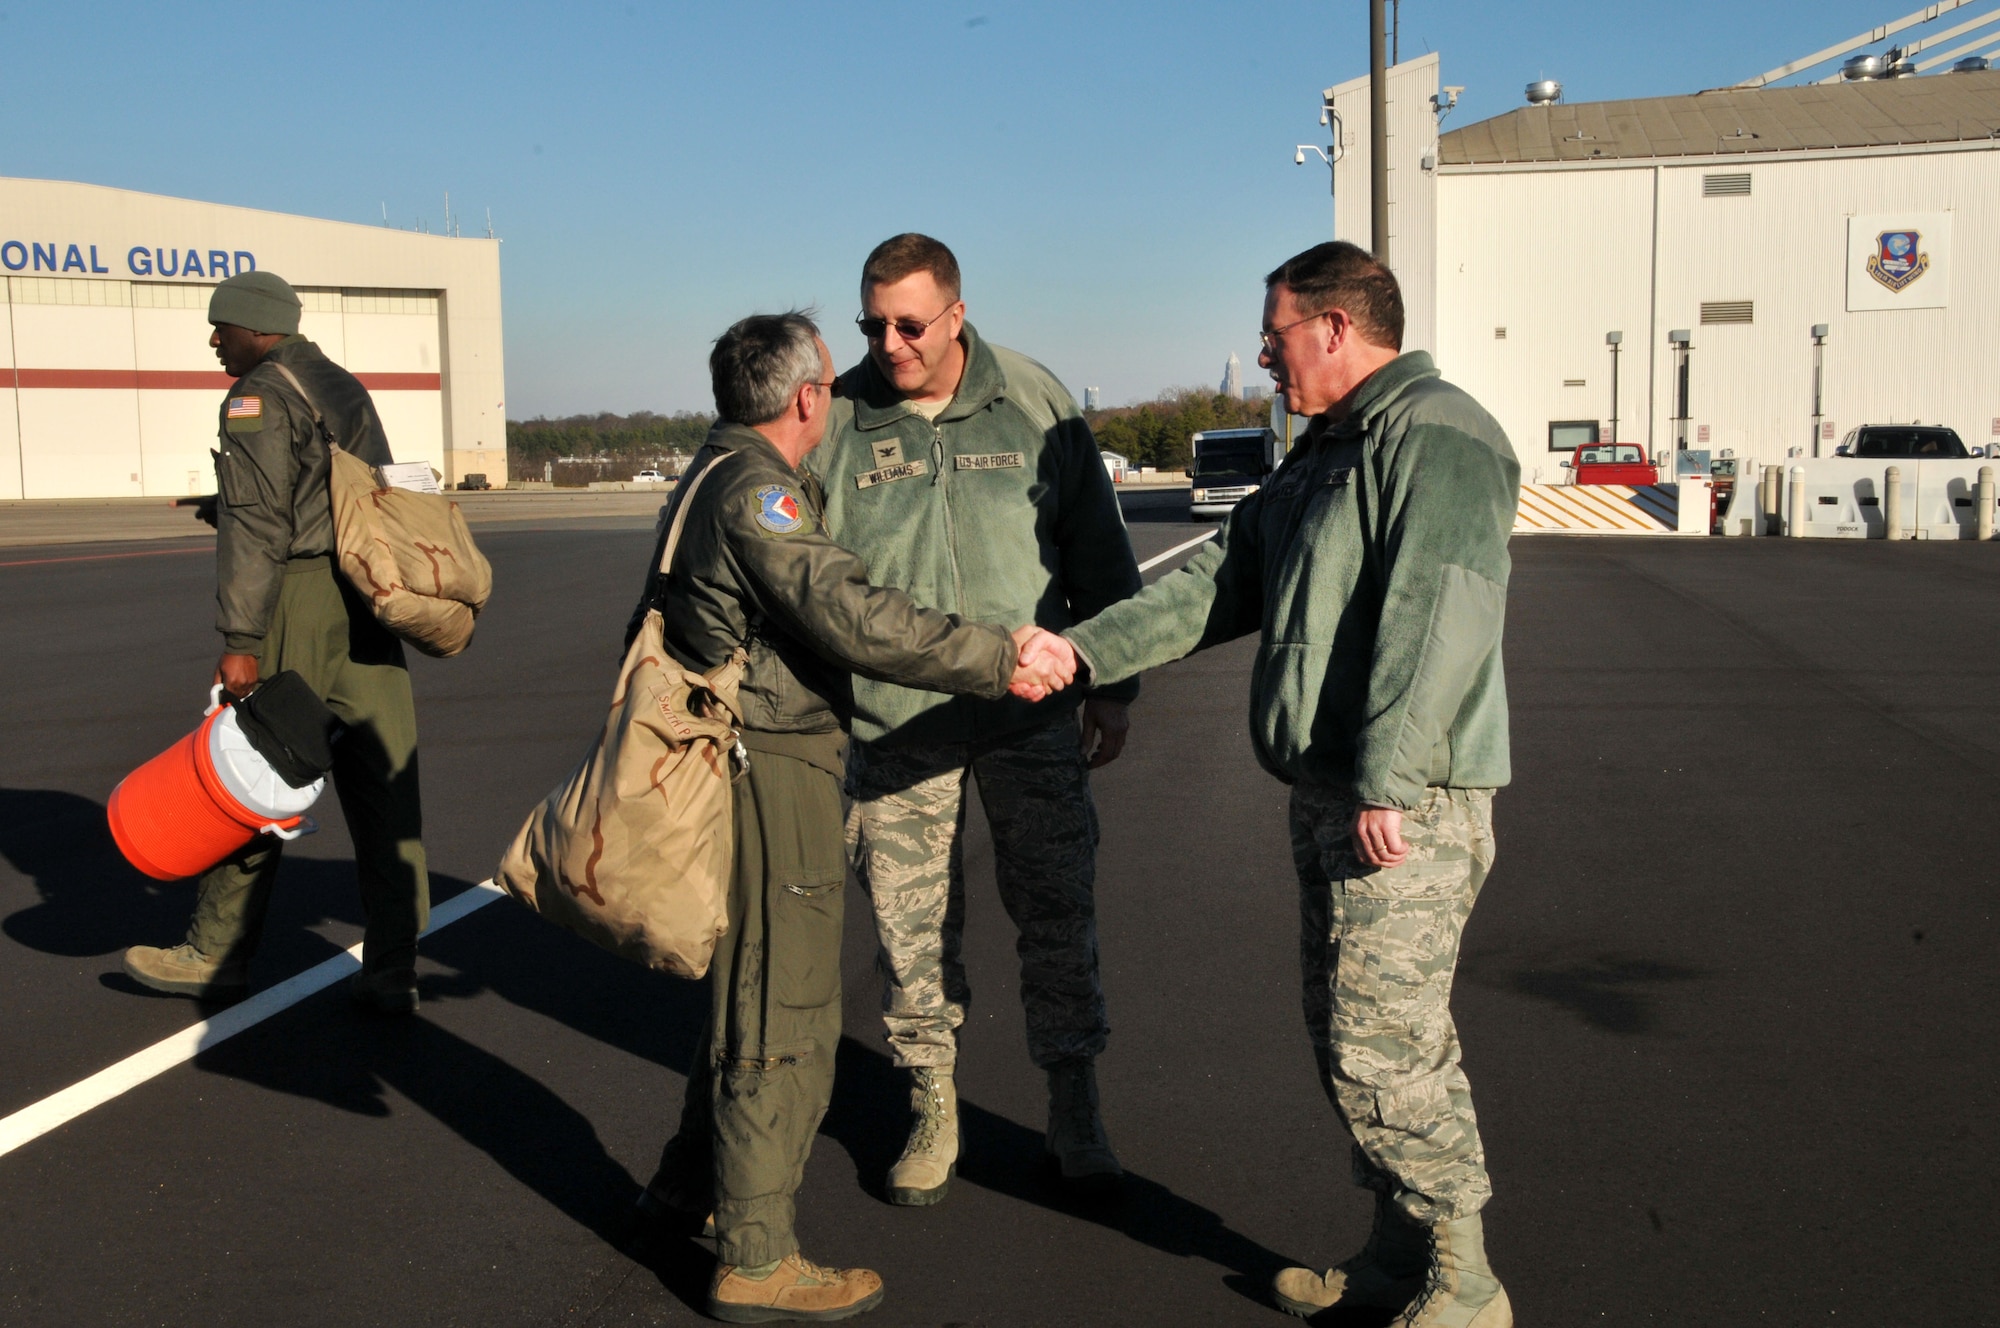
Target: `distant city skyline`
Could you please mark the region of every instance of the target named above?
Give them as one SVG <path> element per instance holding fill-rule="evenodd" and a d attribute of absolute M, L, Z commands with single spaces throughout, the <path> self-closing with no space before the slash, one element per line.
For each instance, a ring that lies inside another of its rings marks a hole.
<path fill-rule="evenodd" d="M 218 17 L 165 22 L 156 6 L 78 2 L 0 10 L 0 47 L 10 52 L 0 103 L 9 130 L 0 175 L 73 180 L 353 222 L 443 229 L 446 191 L 466 234 L 484 233 L 489 210 L 502 250 L 508 415 L 709 409 L 708 344 L 732 320 L 752 310 L 815 305 L 842 368 L 865 352 L 852 325 L 861 257 L 884 236 L 912 228 L 943 238 L 962 260 L 969 317 L 982 334 L 1044 362 L 1077 393 L 1089 383 L 1113 406 L 1213 380 L 1215 357 L 1235 352 L 1252 380 L 1264 271 L 1331 233 L 1324 165 L 1293 166 L 1294 145 L 1327 141 L 1317 121 L 1320 88 L 1366 73 L 1366 6 L 1275 0 L 1254 13 L 1226 3 L 792 6 L 761 0 L 718 6 L 581 3 L 557 9 L 515 3 L 266 7 L 230 38 L 338 71 L 337 93 L 301 78 L 296 59 L 245 59 L 216 50 Z M 1878 0 L 1630 7 L 1611 23 L 1587 0 L 1500 7 L 1467 0 L 1405 0 L 1403 55 L 1440 51 L 1444 81 L 1466 87 L 1447 131 L 1514 108 L 1531 78 L 1559 77 L 1570 101 L 1689 92 L 1740 80 L 1898 15 Z M 283 122 L 284 151 L 259 150 L 245 111 L 250 121 Z M 31 54 L 73 51 L 87 32 L 89 58 Z"/>

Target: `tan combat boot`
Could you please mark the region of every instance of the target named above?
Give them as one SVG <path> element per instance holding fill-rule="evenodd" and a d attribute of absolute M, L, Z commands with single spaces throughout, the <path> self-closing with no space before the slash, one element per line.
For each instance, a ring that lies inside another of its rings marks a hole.
<path fill-rule="evenodd" d="M 1063 1183 L 1079 1190 L 1101 1192 L 1116 1188 L 1124 1173 L 1110 1145 L 1101 1119 L 1098 1090 L 1092 1061 L 1079 1059 L 1060 1061 L 1047 1069 L 1050 1095 L 1050 1120 L 1045 1146 L 1047 1154 L 1057 1163 Z"/>
<path fill-rule="evenodd" d="M 1288 1268 L 1276 1275 L 1273 1285 L 1274 1299 L 1281 1309 L 1303 1318 L 1334 1307 L 1361 1307 L 1399 1311 L 1410 1305 L 1424 1288 L 1430 1250 L 1429 1229 L 1411 1221 L 1383 1195 L 1376 1194 L 1373 1226 L 1363 1250 L 1323 1274 L 1304 1268 Z"/>
<path fill-rule="evenodd" d="M 944 1199 L 960 1153 L 960 1135 L 953 1070 L 949 1067 L 914 1067 L 911 1090 L 912 1128 L 904 1152 L 888 1173 L 887 1193 L 890 1203 L 903 1206 L 928 1206 Z"/>
<path fill-rule="evenodd" d="M 705 1312 L 711 1317 L 728 1323 L 758 1323 L 788 1321 L 835 1321 L 872 1309 L 881 1303 L 885 1294 L 881 1278 L 871 1270 L 821 1268 L 795 1251 L 758 1277 L 740 1268 L 724 1264 L 717 1269 Z"/>
<path fill-rule="evenodd" d="M 1433 1225 L 1429 1230 L 1430 1264 L 1424 1290 L 1392 1323 L 1390 1328 L 1512 1328 L 1514 1321 L 1508 1296 L 1488 1264 L 1484 1250 L 1481 1218 L 1477 1215 Z"/>
<path fill-rule="evenodd" d="M 203 1001 L 233 1001 L 241 998 L 247 990 L 247 960 L 228 963 L 209 957 L 187 943 L 171 948 L 136 946 L 129 948 L 122 957 L 125 974 L 142 985 L 165 993 L 188 996 Z"/>

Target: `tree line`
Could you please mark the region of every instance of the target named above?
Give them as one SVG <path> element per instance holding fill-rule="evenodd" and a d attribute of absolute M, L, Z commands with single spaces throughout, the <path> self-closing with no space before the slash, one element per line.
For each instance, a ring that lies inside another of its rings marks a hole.
<path fill-rule="evenodd" d="M 643 464 L 667 467 L 674 457 L 691 457 L 715 421 L 713 413 L 684 411 L 667 415 L 643 410 L 626 416 L 605 412 L 507 422 L 510 472 L 515 478 L 541 479 L 547 466 L 564 458 L 603 459 L 613 471 Z M 1202 430 L 1261 426 L 1269 421 L 1270 399 L 1239 400 L 1207 388 L 1175 388 L 1144 402 L 1085 413 L 1100 447 L 1126 457 L 1132 464 L 1167 469 L 1185 469 L 1191 457 L 1190 436 Z"/>
<path fill-rule="evenodd" d="M 1191 434 L 1211 429 L 1258 427 L 1269 423 L 1270 399 L 1240 400 L 1208 388 L 1176 388 L 1164 392 L 1150 401 L 1085 413 L 1101 448 L 1124 456 L 1134 464 L 1165 469 L 1186 469 L 1191 459 Z"/>

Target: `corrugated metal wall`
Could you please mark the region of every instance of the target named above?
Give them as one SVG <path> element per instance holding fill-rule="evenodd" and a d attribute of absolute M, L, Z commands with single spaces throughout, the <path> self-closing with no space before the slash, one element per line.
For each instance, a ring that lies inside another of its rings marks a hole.
<path fill-rule="evenodd" d="M 2000 147 L 1950 148 L 1765 161 L 1735 157 L 1585 168 L 1452 168 L 1438 179 L 1438 353 L 1442 370 L 1492 409 L 1517 444 L 1528 479 L 1560 475 L 1546 441 L 1552 420 L 1610 418 L 1608 331 L 1624 332 L 1620 440 L 1673 446 L 1670 329 L 1692 332 L 1689 445 L 1777 462 L 1793 447 L 1811 448 L 1811 325 L 1827 323 L 1824 407 L 1839 436 L 1860 423 L 1913 420 L 1949 424 L 1972 446 L 1990 441 L 2000 408 Z M 1871 280 L 1849 256 L 1850 219 L 1950 213 L 1949 255 L 1908 289 L 1933 299 L 1943 284 L 1947 307 L 1848 311 L 1848 283 Z M 1751 175 L 1750 192 L 1704 190 L 1704 175 Z M 1739 321 L 1748 301 L 1749 321 L 1702 323 L 1702 311 Z"/>

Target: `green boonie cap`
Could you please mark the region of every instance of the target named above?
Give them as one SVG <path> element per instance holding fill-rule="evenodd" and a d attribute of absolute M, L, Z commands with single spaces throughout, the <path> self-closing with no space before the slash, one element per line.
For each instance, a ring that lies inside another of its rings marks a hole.
<path fill-rule="evenodd" d="M 210 300 L 208 320 L 211 324 L 231 324 L 259 333 L 291 335 L 298 332 L 302 302 L 288 283 L 272 272 L 252 271 L 230 277 L 219 284 Z"/>

